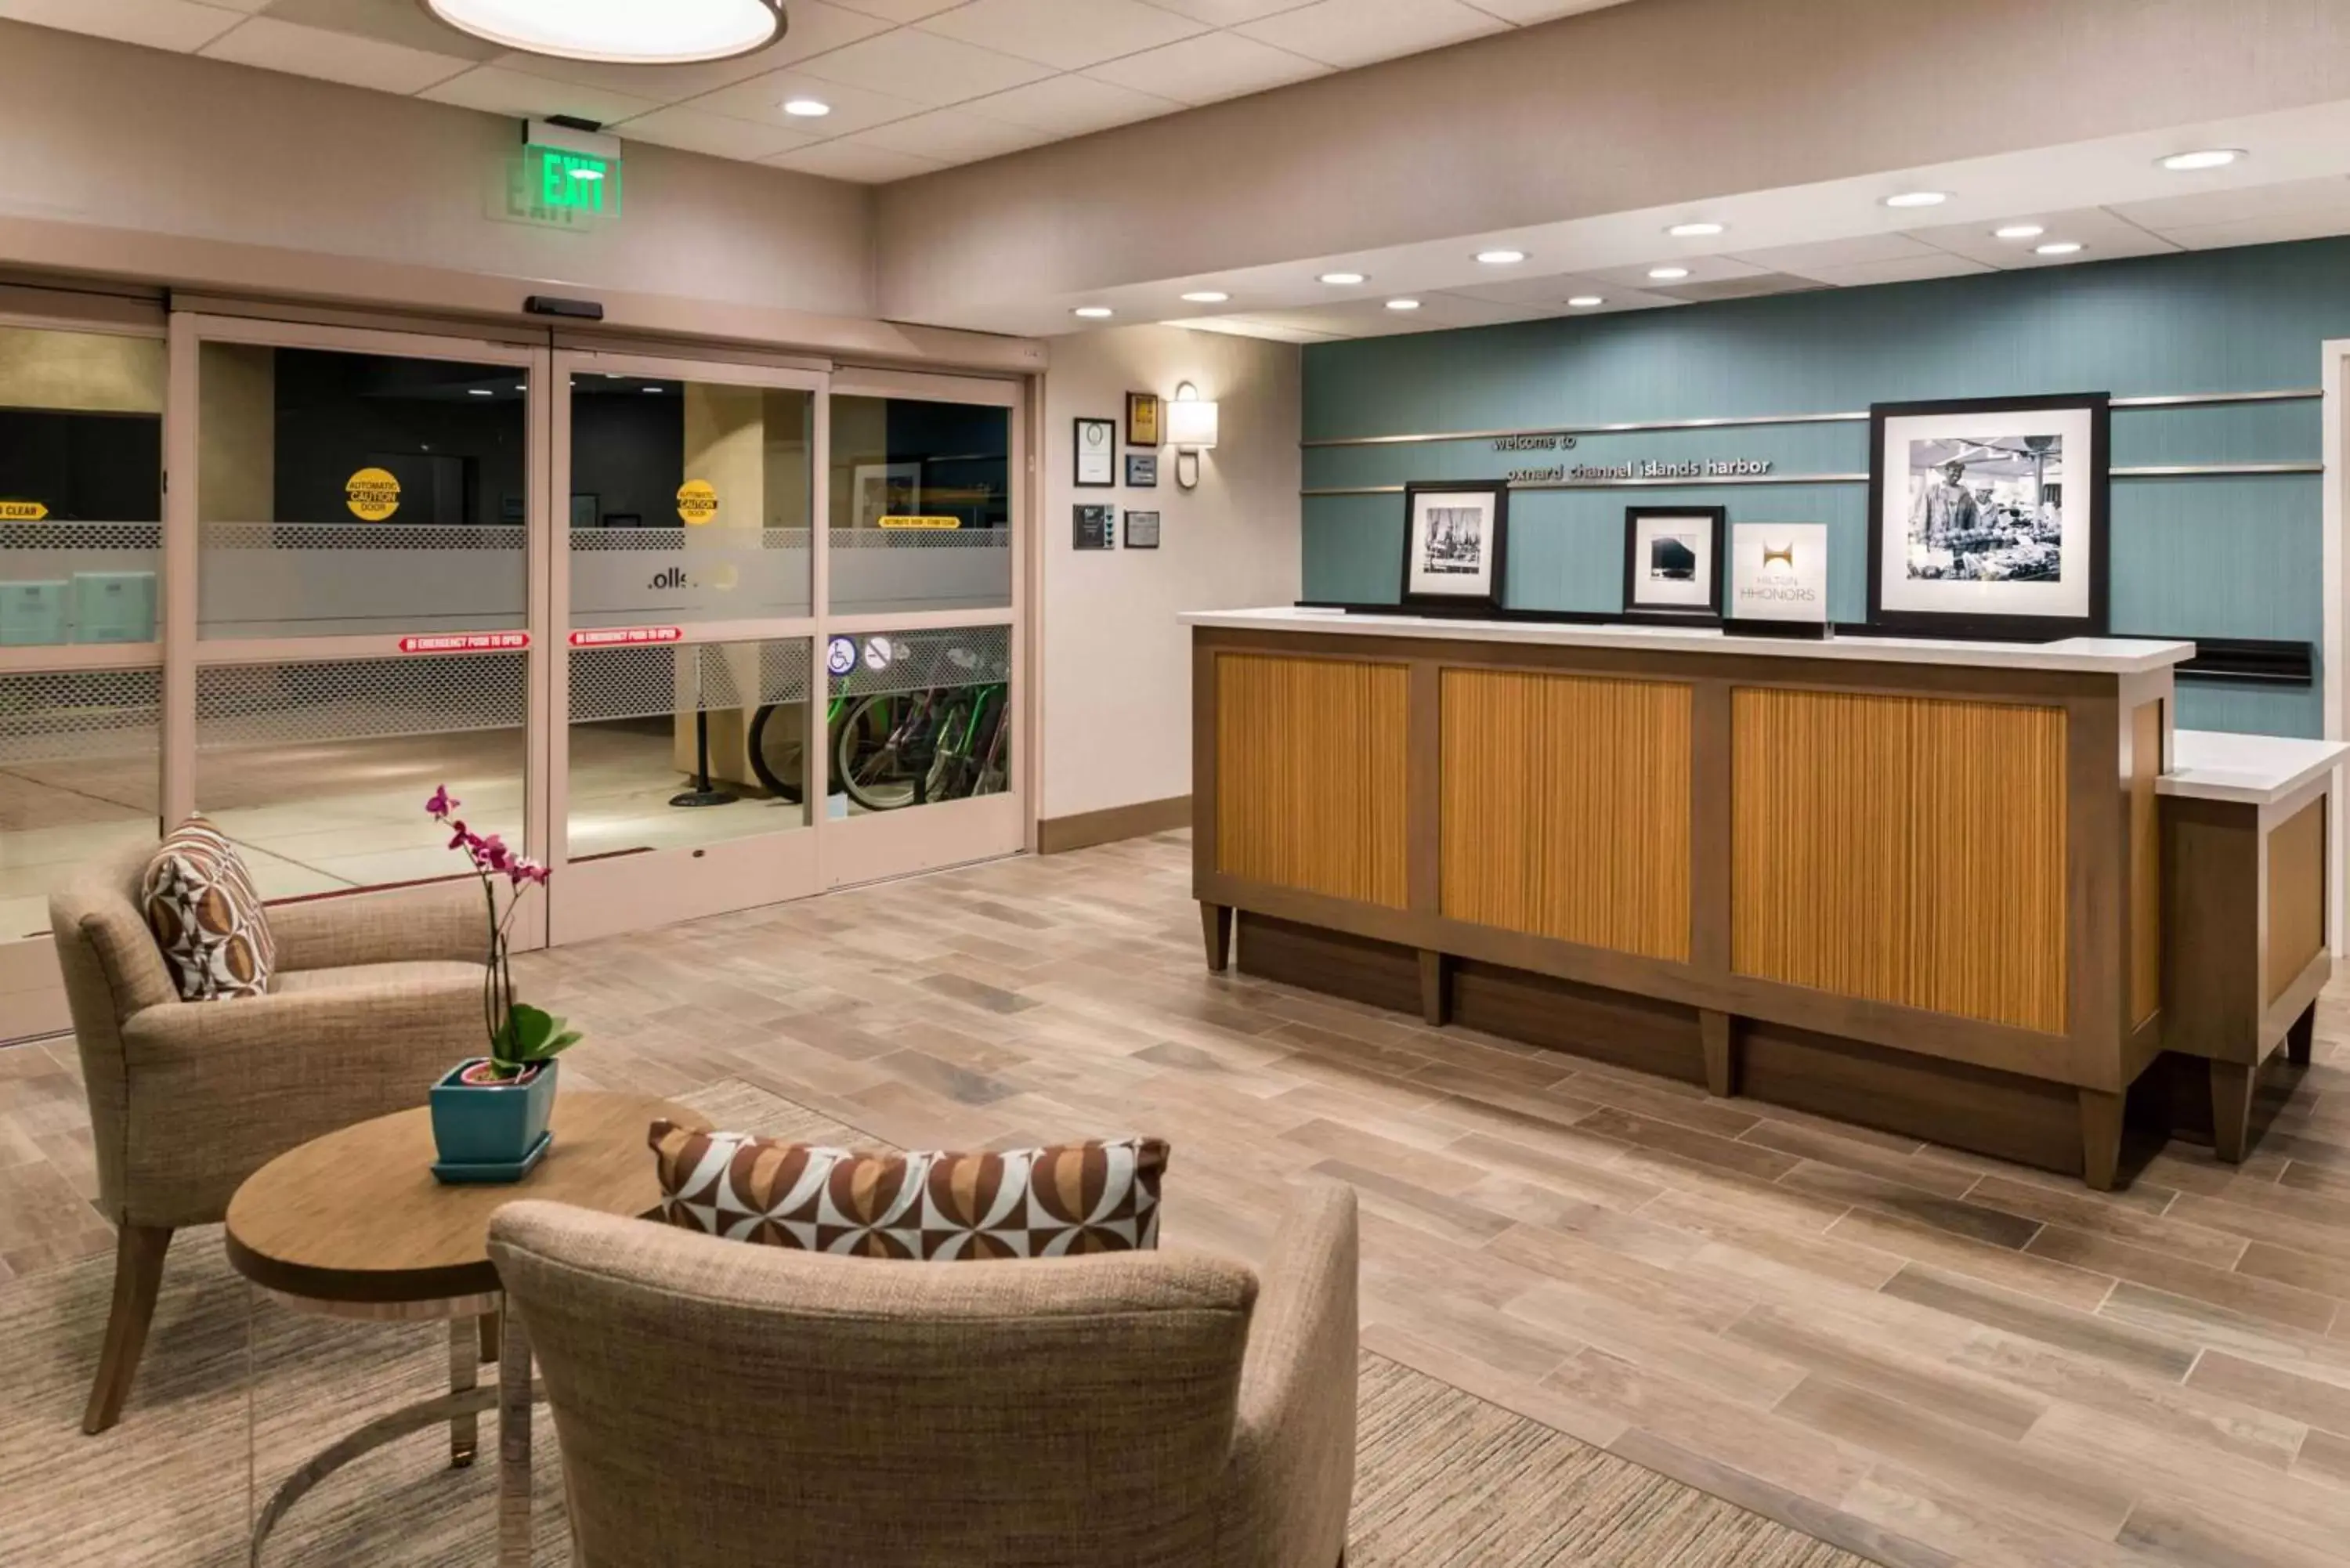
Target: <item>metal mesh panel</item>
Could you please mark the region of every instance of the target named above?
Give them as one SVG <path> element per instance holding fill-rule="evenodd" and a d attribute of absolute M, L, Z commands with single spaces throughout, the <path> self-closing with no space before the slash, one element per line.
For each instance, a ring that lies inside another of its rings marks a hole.
<path fill-rule="evenodd" d="M 1003 528 L 919 529 L 834 528 L 828 541 L 833 551 L 858 550 L 914 551 L 949 549 L 1010 550 L 1011 531 Z"/>
<path fill-rule="evenodd" d="M 526 657 L 519 653 L 489 653 L 273 664 L 207 666 L 198 670 L 196 733 L 199 747 L 445 733 L 519 727 L 525 721 Z"/>
<path fill-rule="evenodd" d="M 157 523 L 46 522 L 0 524 L 0 551 L 124 551 L 152 552 L 161 548 L 161 524 Z"/>
<path fill-rule="evenodd" d="M 1010 668 L 1010 627 L 995 626 L 928 629 L 839 639 L 854 645 L 855 664 L 848 672 L 831 677 L 832 694 L 853 697 L 1007 680 Z"/>
<path fill-rule="evenodd" d="M 569 707 L 573 723 L 661 715 L 691 709 L 698 694 L 702 709 L 754 708 L 764 704 L 805 702 L 811 693 L 811 658 L 808 644 L 799 639 L 755 643 L 707 643 L 685 647 L 647 646 L 579 649 L 571 651 Z"/>
<path fill-rule="evenodd" d="M 87 758 L 151 755 L 158 750 L 161 676 L 158 669 L 0 674 L 0 763 L 22 763 Z"/>
<path fill-rule="evenodd" d="M 575 528 L 569 533 L 570 547 L 574 552 L 675 552 L 682 549 L 689 531 L 681 524 L 674 527 L 611 527 Z M 727 546 L 775 550 L 807 548 L 810 543 L 810 529 L 803 528 L 765 528 L 755 533 L 743 529 L 702 530 L 700 536 L 706 541 L 713 538 Z"/>
<path fill-rule="evenodd" d="M 527 530 L 517 525 L 406 525 L 392 524 L 220 523 L 203 524 L 200 537 L 205 550 L 515 551 L 525 549 Z"/>

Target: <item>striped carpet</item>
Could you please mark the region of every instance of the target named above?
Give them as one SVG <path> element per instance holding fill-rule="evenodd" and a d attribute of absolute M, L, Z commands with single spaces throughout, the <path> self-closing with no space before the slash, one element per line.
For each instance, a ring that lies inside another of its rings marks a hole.
<path fill-rule="evenodd" d="M 442 1390 L 446 1361 L 441 1327 L 355 1324 L 302 1316 L 253 1295 L 228 1269 L 214 1228 L 183 1233 L 174 1244 L 145 1365 L 122 1424 L 94 1439 L 78 1430 L 110 1286 L 110 1257 L 84 1259 L 0 1284 L 0 1563 L 55 1568 L 176 1568 L 243 1563 L 250 1472 L 262 1497 L 310 1454 L 374 1415 Z M 1637 1568 L 1857 1568 L 1862 1560 L 1604 1452 L 1394 1362 L 1365 1352 L 1360 1360 L 1358 1478 L 1347 1563 L 1354 1568 L 1530 1568 L 1549 1563 Z M 463 1473 L 448 1470 L 439 1432 L 380 1449 L 319 1485 L 277 1527 L 264 1559 L 269 1565 L 488 1565 L 494 1556 L 494 1425 L 484 1417 L 484 1460 Z M 873 1141 L 764 1091 L 730 1081 L 681 1098 L 723 1126 L 809 1140 L 871 1146 Z M 536 1563 L 568 1563 L 551 1424 L 540 1422 Z"/>

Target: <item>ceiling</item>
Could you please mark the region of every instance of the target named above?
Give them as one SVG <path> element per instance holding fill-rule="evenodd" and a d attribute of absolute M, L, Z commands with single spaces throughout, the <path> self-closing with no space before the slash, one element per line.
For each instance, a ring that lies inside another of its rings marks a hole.
<path fill-rule="evenodd" d="M 437 23 L 412 0 L 0 0 L 0 16 L 515 117 L 568 114 L 603 122 L 624 138 L 858 182 L 886 182 L 1622 2 L 1618 0 L 789 0 L 789 31 L 776 46 L 732 61 L 678 67 L 613 67 L 510 53 Z M 822 119 L 786 117 L 779 106 L 788 98 L 814 98 L 832 106 Z"/>

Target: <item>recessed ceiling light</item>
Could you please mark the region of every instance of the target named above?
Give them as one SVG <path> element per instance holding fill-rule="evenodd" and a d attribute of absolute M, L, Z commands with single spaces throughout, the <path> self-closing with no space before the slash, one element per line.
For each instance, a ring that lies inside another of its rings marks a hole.
<path fill-rule="evenodd" d="M 1948 193 L 1937 191 L 1917 191 L 1898 193 L 1884 199 L 1883 204 L 1890 208 L 1902 209 L 1931 207 L 1941 204 L 1949 199 Z"/>
<path fill-rule="evenodd" d="M 2208 149 L 2177 153 L 2159 159 L 2161 168 L 2175 171 L 2194 171 L 2226 167 L 2245 155 L 2241 149 Z"/>
<path fill-rule="evenodd" d="M 1569 306 L 1576 308 L 1589 308 L 1596 307 L 1605 303 L 1603 296 L 1587 295 L 1570 297 L 1566 302 Z"/>
<path fill-rule="evenodd" d="M 1115 314 L 1110 307 L 1097 306 L 1088 306 L 1074 308 L 1073 315 L 1080 318 L 1092 319 L 1102 319 L 1110 317 Z"/>
<path fill-rule="evenodd" d="M 2056 256 L 2074 254 L 2083 250 L 2083 244 L 2075 242 L 2051 242 L 2034 246 L 2035 254 Z"/>
<path fill-rule="evenodd" d="M 1367 281 L 1367 275 L 1357 272 L 1339 271 L 1319 275 L 1318 281 L 1326 285 L 1339 286 L 1350 286 L 1358 285 Z"/>
<path fill-rule="evenodd" d="M 1526 253 L 1521 250 L 1509 248 L 1484 250 L 1477 253 L 1474 259 L 1481 264 L 1491 265 L 1507 265 L 1519 264 L 1526 260 Z"/>
<path fill-rule="evenodd" d="M 1386 308 L 1395 311 L 1413 311 L 1420 308 L 1421 303 L 1419 299 L 1408 297 L 1390 299 L 1386 302 Z"/>
<path fill-rule="evenodd" d="M 642 392 L 658 395 L 664 389 L 656 385 L 648 385 L 639 389 Z"/>
<path fill-rule="evenodd" d="M 469 395 L 480 397 L 490 397 L 494 395 L 494 390 L 490 389 L 477 388 L 467 389 Z"/>
<path fill-rule="evenodd" d="M 2002 226 L 1993 232 L 1995 238 L 2015 241 L 2036 238 L 2044 233 L 2044 226 L 2034 223 L 2017 223 Z"/>
<path fill-rule="evenodd" d="M 1184 302 L 1198 304 L 1218 304 L 1227 302 L 1231 296 L 1227 292 L 1213 290 L 1203 290 L 1186 293 L 1180 296 Z"/>
<path fill-rule="evenodd" d="M 1673 237 L 1707 237 L 1720 234 L 1725 232 L 1726 225 L 1713 222 L 1690 222 L 1674 224 L 1668 229 L 1667 233 Z"/>
<path fill-rule="evenodd" d="M 723 59 L 751 53 L 782 37 L 786 26 L 783 0 L 666 0 L 656 5 L 600 0 L 426 0 L 428 11 L 451 26 L 510 49 L 553 57 L 624 64 L 676 64 Z"/>
<path fill-rule="evenodd" d="M 512 389 L 519 392 L 526 390 L 526 384 L 517 384 Z"/>
<path fill-rule="evenodd" d="M 1690 268 L 1668 265 L 1650 268 L 1647 275 L 1651 280 L 1663 281 L 1675 281 L 1687 278 L 1690 275 Z"/>
<path fill-rule="evenodd" d="M 823 100 L 812 98 L 799 97 L 785 100 L 780 107 L 786 115 L 801 118 L 819 118 L 829 115 L 832 111 L 831 106 Z"/>

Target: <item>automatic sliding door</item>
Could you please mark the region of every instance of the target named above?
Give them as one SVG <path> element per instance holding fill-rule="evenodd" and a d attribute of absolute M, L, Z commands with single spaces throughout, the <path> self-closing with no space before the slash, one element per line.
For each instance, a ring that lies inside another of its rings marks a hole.
<path fill-rule="evenodd" d="M 1020 655 L 1021 553 L 1017 489 L 1023 465 L 1018 389 L 1010 383 L 863 372 L 836 379 L 827 458 L 830 483 L 824 624 L 827 698 L 824 758 L 828 780 L 825 878 L 830 887 L 1012 853 L 1024 844 L 1025 770 L 1019 763 L 1025 674 Z"/>
<path fill-rule="evenodd" d="M 566 569 L 554 598 L 566 643 L 557 787 L 565 867 L 552 902 L 556 940 L 567 940 L 802 896 L 816 888 L 803 763 L 811 725 L 813 549 L 820 376 L 632 357 L 565 353 L 557 372 L 567 389 L 553 448 L 567 496 Z"/>

